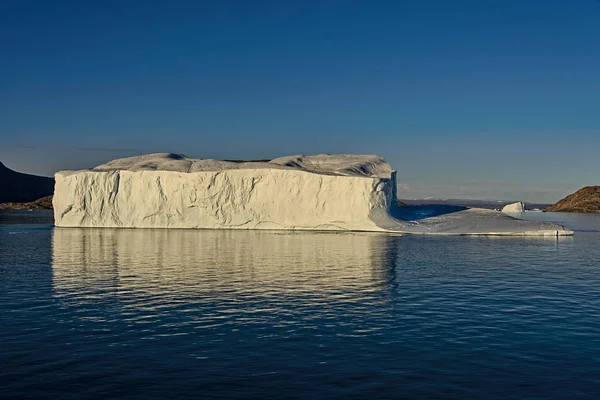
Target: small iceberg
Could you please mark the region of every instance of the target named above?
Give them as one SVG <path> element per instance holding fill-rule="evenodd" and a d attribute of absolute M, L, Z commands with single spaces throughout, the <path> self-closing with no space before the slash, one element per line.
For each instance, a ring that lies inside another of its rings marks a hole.
<path fill-rule="evenodd" d="M 525 206 L 523 202 L 514 202 L 516 203 L 509 204 L 503 207 L 502 212 L 507 213 L 524 213 L 525 211 Z"/>

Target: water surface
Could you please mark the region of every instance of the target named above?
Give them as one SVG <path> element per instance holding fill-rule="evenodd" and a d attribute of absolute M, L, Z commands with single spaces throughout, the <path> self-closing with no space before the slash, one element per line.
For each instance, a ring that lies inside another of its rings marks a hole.
<path fill-rule="evenodd" d="M 41 213 L 4 214 L 0 214 L 0 382 L 3 398 L 129 399 L 196 398 L 579 398 L 597 399 L 600 393 L 600 220 L 595 216 L 542 213 L 526 216 L 561 222 L 576 230 L 575 237 L 549 238 L 447 237 L 398 236 L 370 233 L 309 233 L 240 231 L 75 229 L 54 229 Z"/>

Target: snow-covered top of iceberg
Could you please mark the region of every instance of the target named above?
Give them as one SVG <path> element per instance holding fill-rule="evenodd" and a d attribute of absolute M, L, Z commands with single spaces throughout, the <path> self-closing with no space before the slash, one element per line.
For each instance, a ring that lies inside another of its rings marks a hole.
<path fill-rule="evenodd" d="M 331 154 L 321 154 L 312 156 L 300 155 L 286 156 L 271 160 L 247 161 L 239 161 L 189 158 L 181 154 L 167 153 L 156 153 L 147 155 L 118 159 L 88 170 L 97 172 L 118 171 L 169 171 L 189 173 L 208 171 L 215 171 L 239 169 L 278 169 L 299 170 L 313 173 L 329 175 L 367 177 L 378 178 L 391 178 L 392 168 L 384 159 L 376 155 Z"/>

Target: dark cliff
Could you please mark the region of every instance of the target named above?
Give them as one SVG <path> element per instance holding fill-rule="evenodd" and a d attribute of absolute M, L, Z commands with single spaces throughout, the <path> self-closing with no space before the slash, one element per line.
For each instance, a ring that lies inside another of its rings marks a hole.
<path fill-rule="evenodd" d="M 54 191 L 54 179 L 52 178 L 25 174 L 14 171 L 6 167 L 0 161 L 0 203 L 13 202 L 20 203 L 25 202 L 29 202 L 52 195 Z"/>

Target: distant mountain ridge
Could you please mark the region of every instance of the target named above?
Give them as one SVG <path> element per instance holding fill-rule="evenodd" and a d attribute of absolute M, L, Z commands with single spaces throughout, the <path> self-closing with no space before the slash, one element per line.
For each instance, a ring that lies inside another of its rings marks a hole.
<path fill-rule="evenodd" d="M 12 202 L 19 203 L 30 202 L 52 195 L 54 191 L 54 179 L 52 178 L 20 173 L 10 169 L 0 162 L 0 203 L 5 203 Z"/>
<path fill-rule="evenodd" d="M 594 213 L 600 213 L 600 186 L 587 186 L 570 195 L 559 201 L 555 204 L 546 208 L 545 211 L 560 212 L 571 212 Z"/>

